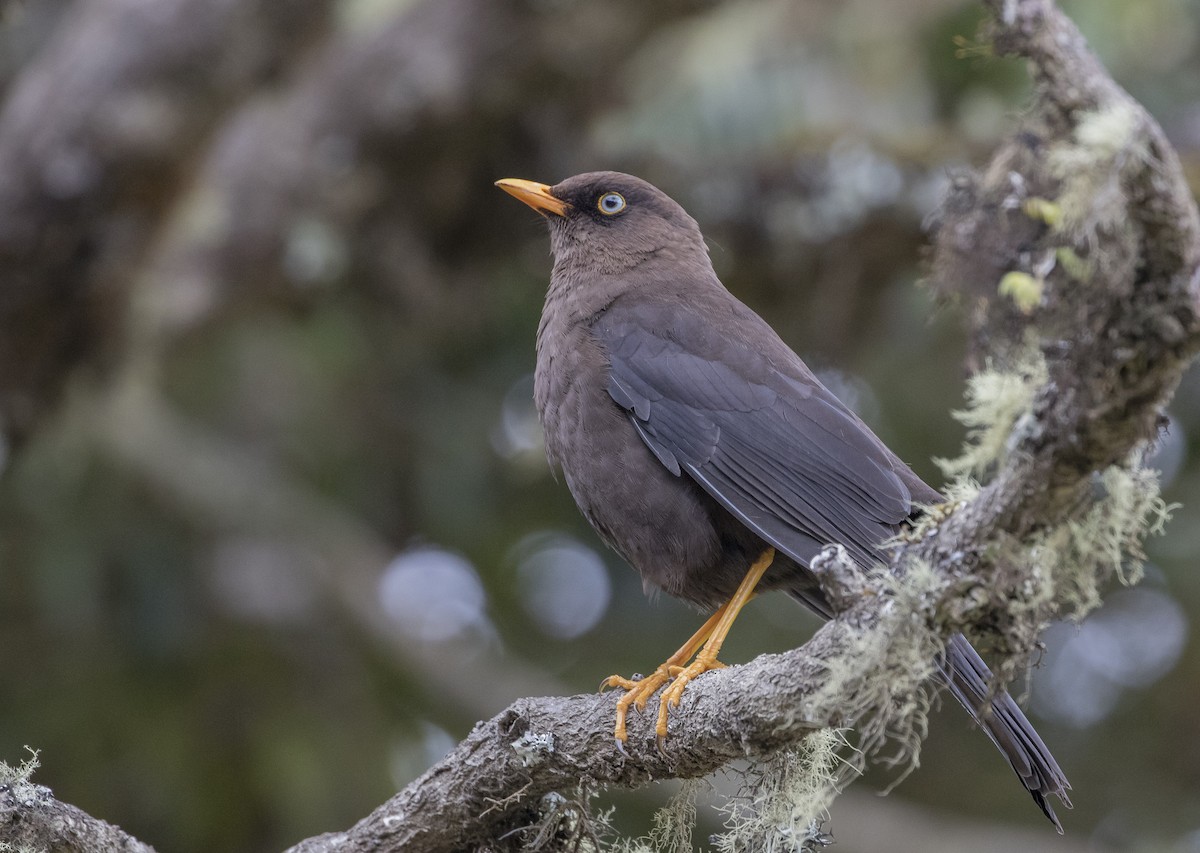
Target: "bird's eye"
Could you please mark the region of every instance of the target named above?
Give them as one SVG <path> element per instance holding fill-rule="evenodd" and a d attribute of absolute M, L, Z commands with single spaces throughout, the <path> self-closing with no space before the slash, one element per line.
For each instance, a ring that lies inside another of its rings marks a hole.
<path fill-rule="evenodd" d="M 600 212 L 606 215 L 613 215 L 622 211 L 626 206 L 626 201 L 619 193 L 613 192 L 608 192 L 601 196 L 598 201 L 597 206 Z"/>

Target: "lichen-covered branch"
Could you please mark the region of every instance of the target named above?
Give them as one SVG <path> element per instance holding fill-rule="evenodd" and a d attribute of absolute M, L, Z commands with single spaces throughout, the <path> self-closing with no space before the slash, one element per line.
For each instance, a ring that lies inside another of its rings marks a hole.
<path fill-rule="evenodd" d="M 990 34 L 997 53 L 1028 58 L 1036 82 L 1033 106 L 980 175 L 960 176 L 946 202 L 936 238 L 932 278 L 939 292 L 968 306 L 972 333 L 972 364 L 990 369 L 978 381 L 995 381 L 997 373 L 1021 384 L 1029 396 L 997 454 L 973 474 L 992 474 L 992 481 L 915 549 L 923 558 L 944 566 L 954 554 L 955 573 L 985 581 L 993 622 L 1001 622 L 1005 599 L 1027 600 L 1031 569 L 1040 558 L 1087 545 L 1068 542 L 1070 526 L 1088 519 L 1137 553 L 1136 521 L 1128 531 L 1105 513 L 1119 505 L 1148 509 L 1154 488 L 1131 456 L 1158 434 L 1164 406 L 1200 342 L 1197 296 L 1200 238 L 1196 209 L 1176 157 L 1156 122 L 1108 76 L 1073 24 L 1048 0 L 995 0 Z M 1120 567 L 1110 558 L 1093 567 L 1095 554 L 1084 553 L 1067 574 L 1059 563 L 1034 580 L 1043 597 L 1014 625 L 998 628 L 1009 637 L 998 645 L 1012 654 L 1028 648 L 1041 622 L 1057 611 L 1082 612 L 1095 603 L 1095 584 Z M 1092 498 L 1093 474 L 1107 471 L 1105 501 Z"/>
<path fill-rule="evenodd" d="M 464 270 L 462 252 L 438 252 L 439 234 L 475 209 L 472 188 L 495 179 L 491 162 L 515 168 L 542 144 L 569 149 L 582 144 L 583 108 L 608 81 L 611 69 L 665 23 L 682 18 L 703 6 L 695 0 L 648 3 L 623 0 L 620 13 L 604 19 L 616 31 L 588 32 L 586 9 L 547 7 L 532 15 L 525 0 L 425 0 L 397 6 L 398 11 L 377 10 L 374 25 L 344 29 L 328 39 L 275 99 L 251 102 L 232 112 L 201 168 L 203 227 L 178 229 L 164 241 L 148 265 L 152 285 L 168 294 L 157 322 L 165 344 L 225 316 L 247 301 L 265 297 L 302 298 L 315 287 L 341 281 L 397 306 L 392 322 L 447 329 L 444 338 L 456 342 L 485 314 L 474 309 L 479 292 L 465 284 L 494 270 Z M 534 81 L 555 75 L 554 97 L 538 104 L 536 120 L 554 125 L 553 134 L 512 119 L 528 109 L 521 96 Z M 583 64 L 567 79 L 558 72 L 561 57 L 586 50 L 585 41 L 610 45 L 606 63 Z M 423 178 L 440 175 L 430 192 Z"/>
<path fill-rule="evenodd" d="M 154 849 L 113 825 L 90 816 L 75 806 L 56 800 L 49 788 L 33 783 L 30 778 L 38 763 L 36 755 L 15 769 L 0 761 L 0 850 L 18 853 L 25 851 L 53 851 L 65 853 L 100 851 L 107 853 L 154 853 Z"/>
<path fill-rule="evenodd" d="M 519 700 L 493 719 L 482 723 L 443 760 L 350 830 L 306 840 L 289 853 L 320 853 L 324 851 L 440 851 L 480 849 L 517 849 L 539 831 L 546 806 L 542 799 L 555 792 L 591 791 L 610 786 L 633 787 L 664 778 L 689 779 L 708 775 L 741 758 L 768 756 L 786 747 L 795 747 L 814 732 L 838 729 L 856 722 L 868 708 L 876 712 L 882 707 L 925 710 L 925 699 L 912 700 L 933 667 L 936 638 L 924 621 L 910 617 L 923 591 L 911 587 L 897 592 L 903 601 L 881 613 L 880 600 L 860 595 L 840 619 L 824 626 L 803 648 L 778 655 L 764 655 L 743 666 L 718 671 L 694 682 L 673 714 L 666 750 L 658 751 L 652 712 L 629 720 L 629 743 L 622 749 L 612 737 L 615 695 L 588 695 Z M 862 586 L 861 571 L 833 552 L 825 562 L 821 582 L 830 592 L 846 601 Z M 898 678 L 871 667 L 890 659 L 881 649 L 906 649 L 916 663 Z M 836 775 L 823 765 L 818 774 L 825 784 L 818 810 L 829 804 L 837 789 Z"/>
<path fill-rule="evenodd" d="M 802 650 L 759 658 L 748 664 L 699 679 L 685 696 L 672 731 L 666 755 L 656 751 L 652 713 L 631 720 L 630 743 L 623 754 L 612 737 L 615 697 L 607 694 L 520 700 L 494 719 L 481 723 L 452 753 L 349 831 L 312 838 L 292 848 L 292 853 L 327 851 L 448 851 L 486 847 L 508 849 L 498 840 L 510 832 L 516 850 L 522 830 L 539 826 L 543 797 L 551 792 L 614 786 L 631 787 L 666 778 L 691 778 L 711 774 L 739 757 L 764 755 L 816 729 L 832 725 L 831 707 L 817 708 L 809 704 L 824 677 L 819 660 L 834 653 L 844 639 L 845 626 L 831 622 Z"/>
<path fill-rule="evenodd" d="M 496 842 L 500 836 L 538 823 L 540 799 L 552 791 L 612 785 L 634 786 L 659 778 L 688 778 L 706 775 L 745 755 L 765 755 L 817 729 L 838 725 L 842 700 L 831 692 L 815 703 L 819 688 L 829 680 L 821 661 L 838 656 L 856 633 L 847 620 L 826 625 L 805 648 L 780 655 L 765 655 L 741 668 L 720 671 L 699 680 L 686 695 L 676 720 L 687 718 L 687 725 L 673 725 L 669 753 L 657 752 L 651 715 L 630 720 L 630 746 L 623 754 L 611 736 L 615 696 L 600 694 L 519 700 L 501 714 L 481 724 L 450 755 L 352 829 L 303 841 L 293 851 L 455 851 Z M 18 838 L 43 846 L 57 836 L 61 807 L 42 789 L 36 802 L 24 798 L 0 813 L 0 842 Z M 80 842 L 62 850 L 108 850 L 106 836 L 85 837 L 85 825 Z M 863 603 L 861 618 L 874 621 L 870 606 Z"/>

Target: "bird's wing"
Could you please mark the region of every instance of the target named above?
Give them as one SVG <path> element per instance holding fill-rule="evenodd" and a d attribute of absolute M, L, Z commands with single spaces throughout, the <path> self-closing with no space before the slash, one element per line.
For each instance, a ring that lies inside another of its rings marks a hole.
<path fill-rule="evenodd" d="M 593 325 L 593 333 L 605 343 L 611 360 L 608 390 L 613 400 L 626 411 L 640 436 L 661 463 L 675 474 L 688 474 L 715 499 L 767 541 L 805 566 L 826 543 L 841 543 L 864 566 L 881 559 L 876 547 L 912 512 L 912 496 L 906 481 L 916 478 L 864 424 L 814 378 L 766 324 L 739 304 L 738 328 L 719 329 L 700 311 L 671 305 L 669 321 L 643 302 L 634 310 L 611 309 Z M 767 343 L 766 351 L 787 356 L 787 364 L 772 363 L 752 346 Z"/>

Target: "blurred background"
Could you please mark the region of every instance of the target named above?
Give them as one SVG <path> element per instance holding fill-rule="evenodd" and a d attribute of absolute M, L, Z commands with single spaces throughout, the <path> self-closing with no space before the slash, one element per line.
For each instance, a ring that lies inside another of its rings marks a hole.
<path fill-rule="evenodd" d="M 599 167 L 634 172 L 667 190 L 701 222 L 724 283 L 763 315 L 923 477 L 941 483 L 931 457 L 956 454 L 964 374 L 961 317 L 922 288 L 923 228 L 953 170 L 980 163 L 1018 114 L 1029 88 L 1022 64 L 992 59 L 975 42 L 980 8 L 957 0 L 773 0 L 587 3 L 582 0 L 32 0 L 0 6 L 0 404 L 0 758 L 12 764 L 41 749 L 37 782 L 166 851 L 267 851 L 350 824 L 428 768 L 473 726 L 521 696 L 592 690 L 606 674 L 649 670 L 696 628 L 700 617 L 672 600 L 646 601 L 636 574 L 600 545 L 546 465 L 531 397 L 534 335 L 551 263 L 540 219 L 491 185 L 503 176 L 552 182 Z M 1055 626 L 1031 685 L 1031 714 L 1075 786 L 1065 839 L 1056 838 L 991 745 L 952 703 L 937 715 L 919 769 L 886 799 L 873 796 L 894 778 L 877 767 L 833 808 L 838 851 L 974 849 L 1200 851 L 1200 574 L 1200 373 L 1181 387 L 1158 458 L 1169 499 L 1184 504 L 1164 536 L 1150 541 L 1147 581 L 1112 593 L 1083 627 Z M 1082 0 L 1066 6 L 1116 78 L 1159 119 L 1200 186 L 1200 1 Z M 730 663 L 802 643 L 817 623 L 784 599 L 755 600 L 725 646 Z M 623 833 L 642 834 L 673 786 L 603 795 Z M 702 807 L 697 845 L 720 828 L 721 815 Z"/>

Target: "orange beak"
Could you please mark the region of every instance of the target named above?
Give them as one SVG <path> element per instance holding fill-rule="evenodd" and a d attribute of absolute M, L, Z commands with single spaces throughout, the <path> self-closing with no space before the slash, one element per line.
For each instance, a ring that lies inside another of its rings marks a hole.
<path fill-rule="evenodd" d="M 509 178 L 497 181 L 495 185 L 540 213 L 564 216 L 570 205 L 552 195 L 548 185 L 526 180 Z"/>

